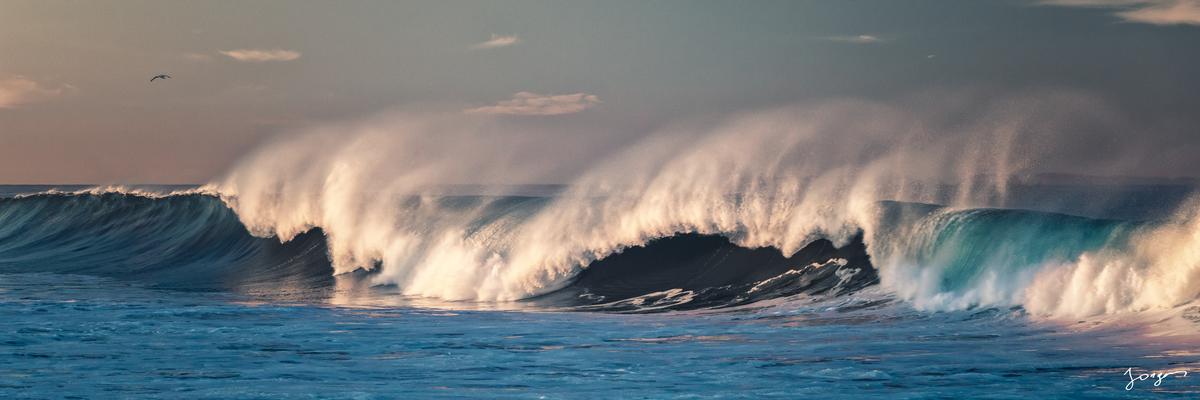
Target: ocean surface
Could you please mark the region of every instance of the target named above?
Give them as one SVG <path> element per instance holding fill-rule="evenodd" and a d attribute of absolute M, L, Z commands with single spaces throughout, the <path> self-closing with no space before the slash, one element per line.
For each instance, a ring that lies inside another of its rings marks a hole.
<path fill-rule="evenodd" d="M 484 193 L 468 186 L 408 197 L 376 192 L 392 212 L 365 219 L 315 224 L 257 206 L 247 192 L 235 195 L 204 187 L 0 186 L 0 399 L 99 398 L 851 398 L 1195 398 L 1200 396 L 1200 307 L 1195 304 L 1193 225 L 1176 211 L 1185 208 L 1192 189 L 1173 185 L 1061 186 L 1013 187 L 1003 207 L 965 208 L 913 202 L 873 201 L 857 229 L 779 240 L 754 234 L 773 226 L 743 218 L 757 200 L 733 193 L 726 199 L 742 217 L 730 230 L 716 217 L 712 225 L 678 224 L 662 229 L 621 230 L 647 220 L 626 221 L 607 230 L 587 225 L 587 216 L 610 208 L 611 198 L 569 197 L 565 188 L 543 186 Z"/>

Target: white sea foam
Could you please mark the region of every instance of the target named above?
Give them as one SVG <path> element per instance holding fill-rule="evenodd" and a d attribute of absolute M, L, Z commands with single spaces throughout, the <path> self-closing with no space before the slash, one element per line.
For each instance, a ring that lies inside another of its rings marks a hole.
<path fill-rule="evenodd" d="M 1104 249 L 1082 255 L 1069 263 L 1049 266 L 1039 271 L 1022 294 L 1021 302 L 1032 312 L 1044 315 L 1075 317 L 1138 311 L 1170 309 L 1193 303 L 1200 297 L 1200 202 L 1193 202 L 1181 210 L 1173 220 L 1135 235 L 1128 246 L 1118 249 Z"/>
<path fill-rule="evenodd" d="M 156 190 L 149 188 L 124 185 L 100 185 L 74 190 L 51 189 L 32 193 L 24 193 L 13 196 L 15 198 L 24 198 L 51 195 L 96 195 L 119 194 L 154 199 L 175 196 L 202 195 L 219 196 L 219 193 L 205 186 L 185 189 L 169 189 Z"/>

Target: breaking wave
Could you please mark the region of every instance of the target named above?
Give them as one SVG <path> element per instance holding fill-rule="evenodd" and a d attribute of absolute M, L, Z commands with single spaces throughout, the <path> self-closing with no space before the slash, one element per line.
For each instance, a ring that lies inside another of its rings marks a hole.
<path fill-rule="evenodd" d="M 1024 210 L 956 209 L 917 203 L 880 202 L 875 205 L 875 228 L 869 233 L 862 231 L 840 245 L 819 238 L 790 253 L 774 247 L 745 247 L 721 235 L 681 232 L 652 236 L 644 242 L 605 253 L 594 252 L 558 281 L 541 284 L 543 290 L 508 299 L 543 306 L 622 312 L 640 312 L 740 306 L 771 299 L 799 296 L 822 298 L 850 295 L 874 285 L 920 309 L 939 310 L 1018 305 L 1037 315 L 1072 317 L 1177 307 L 1196 298 L 1195 273 L 1185 257 L 1194 256 L 1195 225 L 1187 222 L 1127 222 Z M 406 295 L 428 296 L 399 281 L 384 262 L 336 276 L 325 232 L 316 228 L 283 240 L 253 236 L 217 195 L 197 193 L 152 196 L 114 192 L 54 193 L 0 199 L 0 271 L 96 274 L 148 282 L 158 287 L 187 290 L 233 290 L 289 299 L 317 300 L 339 289 L 339 280 L 391 287 Z M 484 246 L 507 241 L 499 238 L 550 207 L 555 197 L 513 196 L 446 196 L 435 199 L 409 199 L 409 208 L 434 207 L 472 217 L 471 229 L 453 242 L 458 246 Z M 434 254 L 446 280 L 479 253 L 465 254 Z M 456 286 L 475 285 L 468 273 Z M 440 244 L 437 251 L 454 251 Z M 496 299 L 458 298 L 475 301 Z"/>
<path fill-rule="evenodd" d="M 110 190 L 47 193 L 0 199 L 0 269 L 9 272 L 92 273 L 133 278 L 184 289 L 230 289 L 320 297 L 346 285 L 390 288 L 405 296 L 469 302 L 521 302 L 613 311 L 648 311 L 739 306 L 768 299 L 852 295 L 868 287 L 926 310 L 1019 306 L 1034 315 L 1065 318 L 1176 308 L 1195 302 L 1200 290 L 1200 221 L 1193 206 L 1185 206 L 1173 217 L 1153 220 L 1109 219 L 1006 207 L 1020 185 L 1012 178 L 1046 152 L 1038 132 L 1053 132 L 1065 123 L 1055 115 L 1071 113 L 1042 103 L 990 112 L 957 135 L 928 135 L 932 121 L 908 111 L 871 103 L 845 102 L 747 113 L 715 124 L 666 128 L 622 150 L 586 156 L 588 162 L 570 167 L 561 160 L 579 152 L 547 135 L 524 136 L 464 116 L 386 116 L 363 123 L 323 128 L 268 145 L 233 168 L 227 176 L 195 190 L 164 194 Z M 572 183 L 562 187 L 519 187 L 513 182 L 550 181 L 556 177 Z"/>

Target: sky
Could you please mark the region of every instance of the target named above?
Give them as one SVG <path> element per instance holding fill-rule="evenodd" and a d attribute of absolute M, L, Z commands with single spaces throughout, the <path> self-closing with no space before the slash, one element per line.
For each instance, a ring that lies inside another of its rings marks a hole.
<path fill-rule="evenodd" d="M 600 146 L 617 146 L 673 121 L 806 102 L 845 98 L 904 103 L 932 97 L 994 98 L 1024 93 L 1070 93 L 1103 103 L 1122 123 L 1076 134 L 1084 138 L 1058 165 L 1046 165 L 1043 172 L 1070 172 L 1075 159 L 1102 157 L 1123 147 L 1139 147 L 1138 159 L 1121 167 L 1121 175 L 1200 176 L 1200 0 L 812 1 L 157 1 L 106 1 L 6 0 L 0 3 L 0 183 L 202 183 L 213 179 L 263 142 L 325 123 L 363 118 L 390 110 L 434 109 L 481 115 L 588 137 Z M 148 81 L 157 74 L 170 74 L 171 80 Z"/>

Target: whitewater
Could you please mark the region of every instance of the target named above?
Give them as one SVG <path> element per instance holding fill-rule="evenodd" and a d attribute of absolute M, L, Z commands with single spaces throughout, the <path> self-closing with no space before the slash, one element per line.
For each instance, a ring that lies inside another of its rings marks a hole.
<path fill-rule="evenodd" d="M 423 397 L 589 397 L 610 392 L 581 376 L 628 379 L 623 396 L 672 397 L 700 388 L 739 397 L 795 397 L 809 385 L 841 385 L 821 394 L 836 397 L 904 388 L 916 398 L 953 396 L 983 385 L 993 392 L 1018 397 L 1036 388 L 1052 398 L 1076 392 L 1099 398 L 1126 396 L 1124 370 L 1194 367 L 1200 288 L 1200 204 L 1190 186 L 1173 184 L 1045 183 L 1028 172 L 1075 138 L 1058 134 L 1103 113 L 1082 97 L 1040 95 L 947 116 L 885 104 L 848 100 L 753 111 L 667 126 L 614 150 L 599 151 L 595 140 L 514 127 L 487 117 L 432 112 L 393 112 L 280 137 L 252 153 L 215 180 L 196 186 L 0 186 L 0 312 L 6 360 L 29 368 L 0 378 L 0 391 L 46 390 L 54 381 L 35 378 L 55 362 L 66 363 L 81 382 L 112 379 L 116 395 L 138 393 L 129 385 L 150 373 L 155 391 L 171 386 L 200 397 L 304 397 L 305 389 L 341 389 L 347 398 L 419 393 Z M 301 389 L 225 391 L 228 378 L 248 384 L 285 380 Z M 134 368 L 107 378 L 88 375 L 87 370 L 148 356 Z M 1193 396 L 1198 385 L 1180 381 L 1138 393 Z M 88 358 L 95 346 L 131 349 L 125 358 Z M 344 370 L 319 378 L 295 366 L 307 364 Z M 384 382 L 413 383 L 403 391 Z"/>

